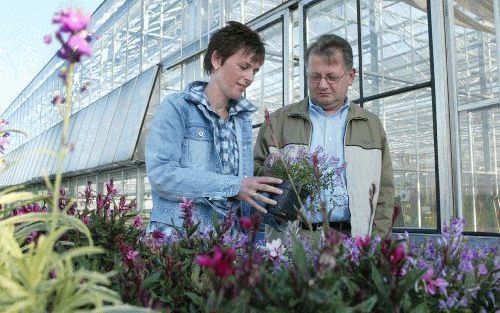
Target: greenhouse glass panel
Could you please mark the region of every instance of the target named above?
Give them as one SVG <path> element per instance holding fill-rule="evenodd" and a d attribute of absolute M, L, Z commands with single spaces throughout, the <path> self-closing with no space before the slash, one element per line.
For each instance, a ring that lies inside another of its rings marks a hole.
<path fill-rule="evenodd" d="M 40 150 L 40 154 L 39 152 L 38 157 L 34 163 L 34 168 L 33 166 L 32 172 L 34 177 L 40 177 L 44 174 L 42 172 L 43 168 L 42 165 L 45 164 L 45 160 L 49 157 L 47 153 L 48 153 L 48 147 L 51 141 L 55 131 L 55 127 L 54 127 L 47 130 L 41 134 L 39 139 L 38 139 L 41 143 Z"/>
<path fill-rule="evenodd" d="M 225 14 L 224 17 L 224 21 L 228 21 L 232 20 L 240 22 L 242 21 L 242 5 L 241 0 L 224 0 L 224 10 Z"/>
<path fill-rule="evenodd" d="M 113 26 L 115 25 L 110 25 L 109 29 L 104 32 L 99 39 L 102 41 L 102 50 L 101 54 L 102 60 L 102 74 L 101 72 L 102 79 L 100 95 L 105 95 L 109 93 L 113 88 L 113 69 L 114 71 L 113 62 L 113 58 L 114 54 L 113 47 Z"/>
<path fill-rule="evenodd" d="M 160 62 L 161 40 L 161 0 L 144 0 L 143 27 L 144 38 L 142 55 L 143 63 L 142 70 L 144 71 L 152 66 L 157 64 Z"/>
<path fill-rule="evenodd" d="M 183 34 L 182 55 L 187 56 L 192 53 L 199 50 L 200 48 L 201 27 L 202 21 L 202 10 L 207 9 L 203 7 L 203 0 L 183 0 L 183 26 L 182 30 Z"/>
<path fill-rule="evenodd" d="M 253 123 L 262 123 L 264 120 L 264 113 L 267 108 L 271 112 L 283 106 L 283 64 L 283 23 L 280 21 L 259 32 L 266 46 L 266 50 L 265 61 L 258 73 L 254 76 L 254 81 L 251 86 L 247 88 L 246 94 L 246 98 L 256 105 L 258 110 L 253 116 Z"/>
<path fill-rule="evenodd" d="M 95 140 L 93 146 L 92 153 L 89 158 L 86 168 L 92 168 L 98 166 L 104 146 L 105 146 L 107 136 L 110 128 L 114 113 L 116 109 L 118 97 L 122 89 L 123 88 L 119 88 L 110 93 L 104 106 L 104 113 L 103 111 L 101 122 L 97 131 Z"/>
<path fill-rule="evenodd" d="M 106 117 L 103 117 L 104 110 L 106 106 L 106 103 L 108 96 L 105 96 L 94 103 L 89 107 L 93 111 L 92 120 L 86 125 L 87 133 L 84 141 L 78 143 L 81 145 L 78 161 L 75 169 L 81 170 L 86 168 L 89 159 L 92 154 L 95 153 L 94 149 L 94 143 L 97 137 L 98 130 L 101 125 L 101 119 Z"/>
<path fill-rule="evenodd" d="M 51 142 L 50 140 L 48 149 L 54 153 L 54 155 L 50 155 L 46 160 L 44 165 L 42 165 L 42 171 L 46 171 L 47 172 L 45 173 L 50 175 L 54 173 L 53 169 L 55 164 L 57 160 L 56 155 L 61 145 L 62 123 L 58 123 L 54 128 L 55 128 L 52 138 L 51 136 Z"/>
<path fill-rule="evenodd" d="M 363 60 L 363 76 L 364 96 L 369 96 L 429 81 L 430 77 L 429 30 L 426 2 L 422 0 L 421 5 L 402 1 L 376 0 L 363 0 L 361 4 L 361 9 Z"/>
<path fill-rule="evenodd" d="M 127 77 L 130 78 L 134 77 L 138 75 L 141 69 L 142 28 L 141 0 L 134 3 L 132 2 L 129 8 L 128 17 L 127 47 Z"/>
<path fill-rule="evenodd" d="M 493 7 L 494 0 L 486 0 L 484 1 L 475 0 L 471 1 L 454 1 L 454 18 L 455 22 L 454 29 L 455 51 L 456 61 L 455 65 L 456 71 L 458 98 L 458 103 L 459 109 L 469 103 L 487 102 L 491 101 L 498 105 L 500 101 L 500 73 L 498 68 L 499 52 L 496 40 L 496 32 L 500 32 L 500 29 L 495 29 L 495 17 Z M 497 15 L 496 19 L 500 19 Z"/>
<path fill-rule="evenodd" d="M 94 102 L 100 97 L 101 87 L 102 76 L 101 75 L 102 66 L 101 61 L 101 51 L 102 41 L 98 40 L 93 43 L 92 47 L 91 66 L 91 79 L 89 88 L 90 90 L 90 103 Z"/>
<path fill-rule="evenodd" d="M 136 85 L 131 96 L 130 104 L 123 123 L 126 127 L 121 130 L 121 134 L 116 139 L 117 147 L 111 162 L 117 162 L 131 159 L 133 154 L 144 117 L 155 79 L 157 71 L 157 66 L 140 75 Z"/>
<path fill-rule="evenodd" d="M 43 135 L 39 135 L 31 141 L 33 142 L 31 153 L 32 157 L 29 164 L 26 166 L 29 174 L 29 179 L 34 178 L 38 176 L 36 170 L 36 165 L 41 157 L 42 157 L 42 148 L 44 143 L 44 139 L 45 139 Z"/>
<path fill-rule="evenodd" d="M 179 65 L 168 69 L 163 67 L 161 68 L 160 79 L 160 103 L 168 95 L 176 92 L 180 92 L 182 90 L 181 85 L 182 87 L 182 78 L 181 65 Z"/>
<path fill-rule="evenodd" d="M 121 90 L 114 113 L 112 112 L 111 125 L 108 131 L 102 153 L 98 165 L 106 165 L 112 163 L 115 152 L 118 144 L 125 144 L 120 142 L 119 141 L 120 135 L 125 124 L 124 123 L 130 106 L 132 101 L 132 97 L 138 78 L 135 78 L 124 85 Z M 126 126 L 130 128 L 130 125 Z"/>
<path fill-rule="evenodd" d="M 85 111 L 79 111 L 79 112 L 71 117 L 70 128 L 71 129 L 68 133 L 68 137 L 67 143 L 69 146 L 74 145 L 78 142 L 75 141 L 79 138 L 79 135 L 83 120 L 85 115 Z M 69 168 L 70 163 L 73 158 L 73 155 L 74 151 L 71 151 L 72 149 L 68 147 L 69 151 L 64 160 L 63 166 L 62 168 L 63 172 L 67 172 Z"/>
<path fill-rule="evenodd" d="M 500 3 L 491 0 L 475 1 L 453 1 L 454 24 L 452 30 L 454 43 L 455 63 L 456 94 L 458 114 L 458 123 L 460 158 L 461 189 L 462 215 L 467 222 L 465 226 L 465 231 L 500 233 L 500 78 L 498 63 L 500 56 L 500 50 L 498 46 L 500 15 L 494 13 L 500 11 Z"/>
<path fill-rule="evenodd" d="M 80 92 L 79 99 L 80 105 L 83 107 L 88 106 L 90 102 L 90 94 L 91 72 L 91 58 L 83 58 L 80 64 L 81 64 L 81 86 L 79 87 L 83 87 L 86 91 Z"/>
<path fill-rule="evenodd" d="M 430 87 L 417 90 L 364 103 L 364 108 L 379 116 L 386 131 L 395 179 L 395 195 L 396 205 L 400 205 L 402 212 L 401 217 L 394 226 L 408 228 L 426 228 L 433 229 L 437 228 L 436 175 L 434 129 L 431 91 Z"/>
<path fill-rule="evenodd" d="M 85 142 L 88 136 L 93 136 L 94 138 L 95 134 L 89 133 L 92 123 L 94 114 L 95 106 L 99 103 L 100 99 L 92 105 L 85 108 L 85 116 L 82 122 L 83 123 L 79 134 L 78 133 L 78 138 L 74 141 L 75 146 L 74 151 L 66 157 L 71 157 L 70 164 L 68 171 L 75 171 L 80 169 L 78 166 L 80 159 L 85 152 Z"/>
<path fill-rule="evenodd" d="M 127 80 L 127 9 L 123 9 L 125 10 L 120 10 L 115 21 L 114 51 L 114 63 L 113 72 L 114 88 L 123 85 Z"/>
<path fill-rule="evenodd" d="M 162 2 L 162 10 L 163 14 L 162 29 L 161 55 L 163 60 L 175 60 L 180 59 L 181 53 L 182 27 L 182 1 L 176 0 L 166 0 Z"/>
<path fill-rule="evenodd" d="M 463 217 L 467 221 L 465 229 L 470 231 L 493 232 L 500 232 L 500 209 L 499 205 L 500 183 L 500 105 L 480 109 L 459 112 L 462 185 L 462 203 Z"/>

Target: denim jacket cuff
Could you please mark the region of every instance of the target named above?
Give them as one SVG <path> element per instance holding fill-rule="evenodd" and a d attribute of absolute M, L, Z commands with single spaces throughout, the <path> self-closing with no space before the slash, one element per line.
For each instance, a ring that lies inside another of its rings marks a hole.
<path fill-rule="evenodd" d="M 223 192 L 227 198 L 236 196 L 239 193 L 240 189 L 240 185 L 242 178 L 238 177 L 240 176 L 235 176 L 228 180 L 228 181 L 226 185 L 223 190 Z"/>

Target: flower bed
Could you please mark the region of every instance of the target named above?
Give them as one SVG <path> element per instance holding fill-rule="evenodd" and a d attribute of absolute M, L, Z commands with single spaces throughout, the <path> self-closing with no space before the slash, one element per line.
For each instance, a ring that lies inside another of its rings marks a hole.
<path fill-rule="evenodd" d="M 404 234 L 398 238 L 359 237 L 351 238 L 332 230 L 326 233 L 320 231 L 306 238 L 292 223 L 286 231 L 284 243 L 279 239 L 269 242 L 255 242 L 259 221 L 258 215 L 238 220 L 243 232 L 235 232 L 233 226 L 237 219 L 234 215 L 228 216 L 223 223 L 206 230 L 198 229 L 198 223 L 192 220 L 192 211 L 197 207 L 186 198 L 179 204 L 184 216 L 184 223 L 168 236 L 158 230 L 146 235 L 146 225 L 134 209 L 134 204 L 126 202 L 124 197 L 118 197 L 111 181 L 106 194 L 95 196 L 89 185 L 86 191 L 86 206 L 85 210 L 68 209 L 68 213 L 82 220 L 87 226 L 96 246 L 104 248 L 104 253 L 81 256 L 74 260 L 75 267 L 104 273 L 114 271 L 114 275 L 110 277 L 110 288 L 119 294 L 124 303 L 170 312 L 418 312 L 495 312 L 498 308 L 500 258 L 495 247 L 474 249 L 468 246 L 462 234 L 464 224 L 463 220 L 454 220 L 444 228 L 441 238 L 414 246 Z M 70 231 L 60 239 L 77 247 L 86 245 L 89 239 L 75 231 Z M 21 207 L 12 214 L 46 214 L 42 205 Z M 62 208 L 70 202 L 67 194 L 63 193 L 60 198 Z M 28 242 L 36 242 L 40 234 L 33 233 Z M 94 198 L 96 202 L 97 210 L 88 210 Z M 67 245 L 58 247 L 63 251 Z"/>

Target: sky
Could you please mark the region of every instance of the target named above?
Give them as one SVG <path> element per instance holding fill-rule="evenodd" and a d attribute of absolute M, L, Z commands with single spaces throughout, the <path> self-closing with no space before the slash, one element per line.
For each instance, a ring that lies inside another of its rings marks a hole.
<path fill-rule="evenodd" d="M 10 0 L 5 2 L 0 9 L 0 113 L 4 111 L 47 63 L 57 51 L 57 42 L 47 45 L 43 43 L 43 36 L 47 34 L 53 34 L 56 29 L 56 25 L 52 24 L 51 20 L 54 13 L 62 8 L 75 7 L 83 8 L 86 12 L 93 13 L 104 0 Z"/>

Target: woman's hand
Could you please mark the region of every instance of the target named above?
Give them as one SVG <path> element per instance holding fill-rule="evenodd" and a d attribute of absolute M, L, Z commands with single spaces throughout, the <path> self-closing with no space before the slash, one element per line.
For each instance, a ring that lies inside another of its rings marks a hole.
<path fill-rule="evenodd" d="M 243 179 L 240 184 L 240 192 L 236 196 L 237 199 L 241 200 L 246 202 L 256 209 L 263 213 L 267 213 L 267 210 L 256 202 L 257 201 L 263 202 L 272 205 L 276 205 L 276 201 L 266 197 L 258 192 L 264 192 L 277 194 L 281 194 L 284 192 L 280 189 L 270 185 L 271 184 L 281 184 L 282 180 L 278 178 L 263 176 L 257 176 L 255 177 L 248 177 Z"/>

